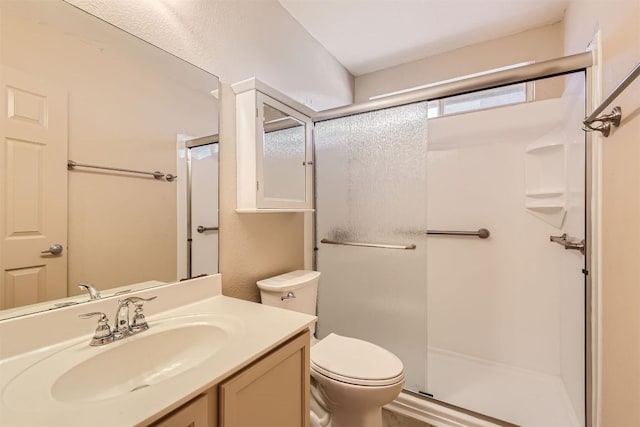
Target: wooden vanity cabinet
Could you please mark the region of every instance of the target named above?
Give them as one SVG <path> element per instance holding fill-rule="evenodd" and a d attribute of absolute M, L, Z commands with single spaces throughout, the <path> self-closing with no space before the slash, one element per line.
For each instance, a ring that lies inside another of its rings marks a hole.
<path fill-rule="evenodd" d="M 213 401 L 214 405 L 211 408 L 211 397 L 215 398 L 215 390 L 210 391 L 195 398 L 181 407 L 172 412 L 151 426 L 156 427 L 209 427 L 217 425 L 216 413 L 212 413 L 212 409 L 216 409 L 215 399 Z"/>
<path fill-rule="evenodd" d="M 310 334 L 308 330 L 298 335 L 245 368 L 227 378 L 206 392 L 165 416 L 151 426 L 157 427 L 309 427 L 309 387 L 310 375 L 309 368 Z"/>

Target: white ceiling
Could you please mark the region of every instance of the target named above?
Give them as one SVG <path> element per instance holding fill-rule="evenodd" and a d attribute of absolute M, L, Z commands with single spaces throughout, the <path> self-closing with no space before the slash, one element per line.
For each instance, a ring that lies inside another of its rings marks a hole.
<path fill-rule="evenodd" d="M 570 0 L 279 0 L 283 7 L 340 62 L 354 75 L 360 75 L 423 58 L 472 44 L 497 38 L 560 21 Z"/>

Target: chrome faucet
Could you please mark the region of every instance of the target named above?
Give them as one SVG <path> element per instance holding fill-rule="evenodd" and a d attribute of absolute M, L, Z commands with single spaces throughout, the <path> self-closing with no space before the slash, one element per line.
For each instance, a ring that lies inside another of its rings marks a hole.
<path fill-rule="evenodd" d="M 81 283 L 80 283 L 76 286 L 82 290 L 88 291 L 90 299 L 91 300 L 96 300 L 101 298 L 101 295 L 99 291 L 93 286 L 89 284 Z"/>
<path fill-rule="evenodd" d="M 119 339 L 129 335 L 133 334 L 130 324 L 129 315 L 129 304 L 133 302 L 128 297 L 122 300 L 118 300 L 118 305 L 115 317 L 115 325 L 113 333 L 115 338 Z"/>
<path fill-rule="evenodd" d="M 149 328 L 144 316 L 143 309 L 144 302 L 153 300 L 157 298 L 155 296 L 150 298 L 130 297 L 118 301 L 114 327 L 110 329 L 107 316 L 101 312 L 93 312 L 80 315 L 79 317 L 85 319 L 100 315 L 97 328 L 89 345 L 96 346 L 104 345 L 111 342 L 116 341 L 143 331 Z M 133 320 L 130 320 L 129 309 L 130 304 L 136 306 Z"/>

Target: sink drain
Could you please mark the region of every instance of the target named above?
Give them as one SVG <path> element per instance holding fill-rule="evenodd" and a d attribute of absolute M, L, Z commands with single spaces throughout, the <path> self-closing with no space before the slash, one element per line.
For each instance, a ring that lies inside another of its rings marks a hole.
<path fill-rule="evenodd" d="M 145 384 L 137 386 L 131 390 L 130 391 L 130 392 L 134 392 L 144 388 L 149 387 L 149 385 L 148 384 Z"/>

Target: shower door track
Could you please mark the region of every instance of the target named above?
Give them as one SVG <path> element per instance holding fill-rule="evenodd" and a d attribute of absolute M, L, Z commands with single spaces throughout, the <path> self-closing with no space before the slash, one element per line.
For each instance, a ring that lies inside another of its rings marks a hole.
<path fill-rule="evenodd" d="M 495 88 L 581 72 L 585 73 L 585 102 L 588 115 L 594 104 L 593 93 L 593 71 L 595 50 L 580 53 L 494 72 L 446 83 L 439 84 L 422 89 L 396 94 L 366 102 L 320 111 L 311 116 L 313 123 L 415 103 L 460 95 Z M 593 198 L 593 164 L 594 160 L 593 139 L 590 133 L 585 132 L 585 245 L 583 273 L 585 277 L 585 419 L 586 427 L 594 427 L 596 418 L 598 393 L 594 354 L 595 347 L 591 307 L 593 302 L 592 275 L 590 271 L 592 267 L 592 223 L 593 215 L 591 209 Z M 311 242 L 305 241 L 305 246 L 317 248 L 317 222 L 314 218 L 311 234 Z M 317 253 L 314 249 L 313 268 L 317 268 Z M 314 179 L 314 199 L 317 197 Z M 315 175 L 316 161 L 313 165 Z M 315 143 L 313 147 L 315 159 Z"/>

